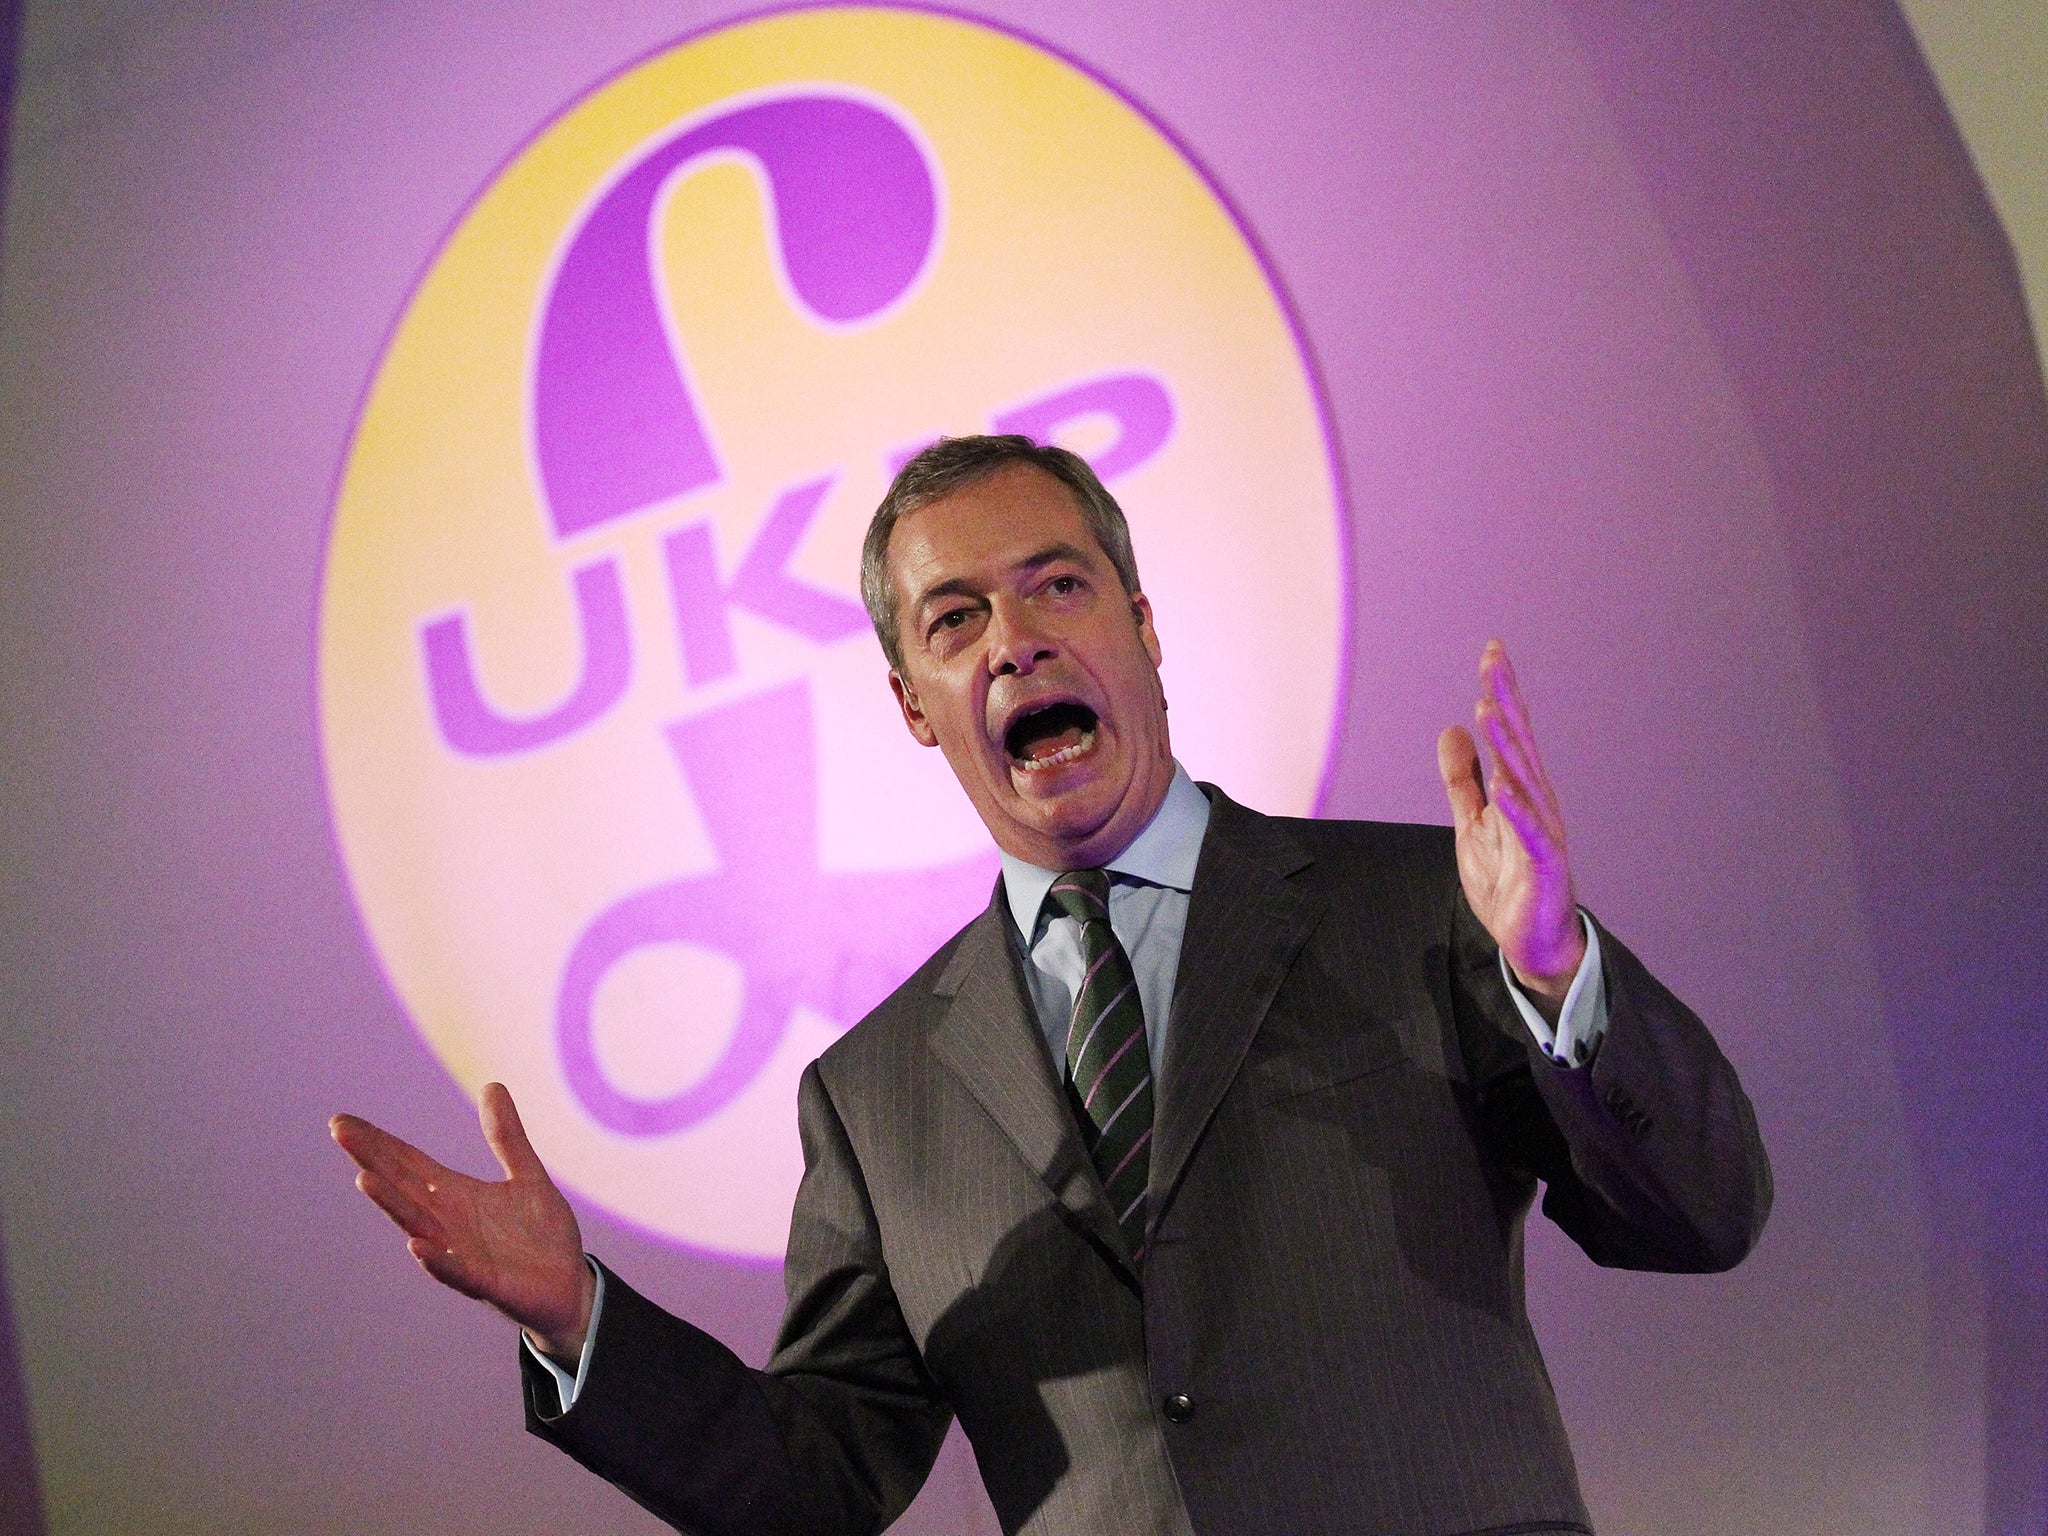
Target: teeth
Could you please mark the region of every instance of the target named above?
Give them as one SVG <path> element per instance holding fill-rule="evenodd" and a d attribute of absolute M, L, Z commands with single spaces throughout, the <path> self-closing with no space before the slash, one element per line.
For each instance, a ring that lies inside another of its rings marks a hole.
<path fill-rule="evenodd" d="M 1024 758 L 1016 760 L 1018 766 L 1027 772 L 1041 772 L 1068 763 L 1092 750 L 1096 739 L 1094 731 L 1090 730 L 1084 734 L 1081 740 L 1073 745 L 1041 759 Z"/>

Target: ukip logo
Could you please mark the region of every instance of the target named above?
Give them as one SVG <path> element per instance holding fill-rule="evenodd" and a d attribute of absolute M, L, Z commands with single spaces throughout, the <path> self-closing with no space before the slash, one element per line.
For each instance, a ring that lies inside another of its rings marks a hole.
<path fill-rule="evenodd" d="M 507 1080 L 559 1175 L 618 1214 L 669 1239 L 736 1256 L 779 1254 L 797 1178 L 796 1075 L 988 900 L 996 859 L 963 794 L 902 729 L 854 586 L 864 521 L 899 463 L 939 432 L 1020 431 L 1081 450 L 1125 503 L 1164 642 L 1177 752 L 1199 772 L 1275 812 L 1312 809 L 1337 701 L 1343 598 L 1341 513 L 1313 382 L 1286 313 L 1246 234 L 1188 158 L 1126 101 L 1065 60 L 995 29 L 917 11 L 849 8 L 772 15 L 683 43 L 636 65 L 565 110 L 495 177 L 437 254 L 383 357 L 352 442 L 330 537 L 319 638 L 321 730 L 338 841 L 367 931 L 408 1013 L 464 1088 Z"/>

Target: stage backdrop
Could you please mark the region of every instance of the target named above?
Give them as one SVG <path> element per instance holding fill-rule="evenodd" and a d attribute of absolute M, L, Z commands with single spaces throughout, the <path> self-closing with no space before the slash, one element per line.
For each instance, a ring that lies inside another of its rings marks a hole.
<path fill-rule="evenodd" d="M 1467 8 L 1086 4 L 752 10 L 705 5 L 28 6 L 8 154 L 0 296 L 1 1207 L 0 1532 L 651 1530 L 643 1512 L 521 1432 L 510 1326 L 424 1280 L 324 1135 L 332 1110 L 359 1111 L 482 1173 L 474 1092 L 508 1081 L 599 1252 L 640 1287 L 759 1360 L 778 1318 L 798 1071 L 986 899 L 994 854 L 942 763 L 901 732 L 855 592 L 859 533 L 893 466 L 937 432 L 1029 430 L 1087 453 L 1128 506 L 1162 637 L 1176 748 L 1191 770 L 1267 811 L 1445 821 L 1432 739 L 1467 713 L 1483 640 L 1513 644 L 1566 806 L 1585 898 L 1707 1017 L 1753 1093 L 1778 1175 L 1778 1206 L 1758 1254 L 1724 1278 L 1609 1274 L 1535 1221 L 1529 1291 L 1597 1520 L 1612 1533 L 2016 1533 L 2048 1525 L 2048 1180 L 2043 1177 L 2043 596 L 2048 430 L 2023 274 L 2042 261 L 2040 153 L 1999 74 L 2040 44 L 2038 23 L 1936 12 L 1847 3 L 1686 11 L 1578 2 Z M 902 1530 L 995 1529 L 956 1436 Z"/>

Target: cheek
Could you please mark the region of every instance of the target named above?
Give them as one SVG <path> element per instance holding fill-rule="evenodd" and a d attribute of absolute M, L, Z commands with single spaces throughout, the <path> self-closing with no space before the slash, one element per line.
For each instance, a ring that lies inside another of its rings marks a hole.
<path fill-rule="evenodd" d="M 950 752 L 977 753 L 987 746 L 983 724 L 983 700 L 970 688 L 956 687 L 939 690 L 930 700 L 931 710 L 929 716 L 943 744 Z"/>

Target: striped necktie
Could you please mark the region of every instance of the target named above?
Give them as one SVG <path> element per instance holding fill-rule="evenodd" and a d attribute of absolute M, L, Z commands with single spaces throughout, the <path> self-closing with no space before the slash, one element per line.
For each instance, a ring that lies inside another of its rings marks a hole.
<path fill-rule="evenodd" d="M 1049 890 L 1049 898 L 1060 911 L 1080 922 L 1084 975 L 1074 1000 L 1067 1041 L 1067 1082 L 1085 1140 L 1135 1262 L 1142 1259 L 1146 1229 L 1145 1197 L 1153 1119 L 1153 1089 L 1142 1006 L 1132 965 L 1109 922 L 1108 877 L 1099 868 L 1062 874 Z"/>

